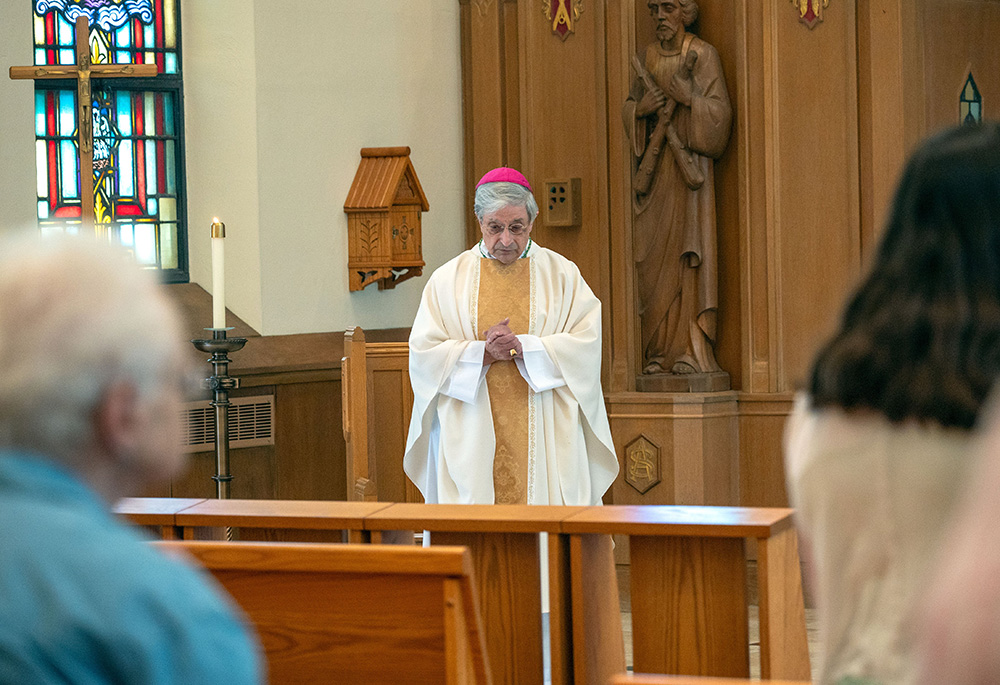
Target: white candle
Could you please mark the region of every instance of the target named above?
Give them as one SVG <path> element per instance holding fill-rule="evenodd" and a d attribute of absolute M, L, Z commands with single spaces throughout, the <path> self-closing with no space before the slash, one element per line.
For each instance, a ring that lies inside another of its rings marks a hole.
<path fill-rule="evenodd" d="M 213 311 L 213 329 L 221 329 L 226 327 L 225 304 L 224 250 L 225 226 L 216 216 L 213 221 L 211 228 L 212 243 Z"/>

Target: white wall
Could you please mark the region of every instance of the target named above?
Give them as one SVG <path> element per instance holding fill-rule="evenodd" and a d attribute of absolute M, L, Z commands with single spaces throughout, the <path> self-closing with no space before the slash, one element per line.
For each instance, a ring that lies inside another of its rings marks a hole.
<path fill-rule="evenodd" d="M 183 69 L 185 84 L 185 117 L 189 258 L 191 281 L 201 284 L 208 292 L 212 291 L 210 224 L 217 215 L 226 225 L 226 305 L 257 331 L 263 330 L 259 209 L 258 148 L 254 27 L 253 5 L 245 0 L 182 0 Z"/>
<path fill-rule="evenodd" d="M 267 335 L 342 330 L 352 324 L 376 329 L 410 325 L 429 272 L 464 249 L 462 170 L 461 77 L 458 0 L 253 0 L 184 0 L 188 179 L 192 280 L 210 289 L 208 223 L 217 212 L 227 224 L 227 300 L 232 310 Z M 374 285 L 359 293 L 348 292 L 347 257 L 347 220 L 342 207 L 354 176 L 361 147 L 410 145 L 413 163 L 432 208 L 423 217 L 424 277 L 405 282 L 392 291 L 378 291 Z"/>
<path fill-rule="evenodd" d="M 0 2 L 0 232 L 37 226 L 36 215 L 36 188 L 34 132 L 34 89 L 32 81 L 13 81 L 8 78 L 7 69 L 11 66 L 24 66 L 33 64 L 31 11 L 28 2 L 8 1 Z"/>

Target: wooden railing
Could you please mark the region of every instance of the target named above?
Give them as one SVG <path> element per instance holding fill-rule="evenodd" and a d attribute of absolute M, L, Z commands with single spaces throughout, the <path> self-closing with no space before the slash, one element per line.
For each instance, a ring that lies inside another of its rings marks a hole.
<path fill-rule="evenodd" d="M 413 531 L 430 531 L 433 544 L 464 545 L 470 549 L 494 683 L 542 681 L 542 659 L 538 533 L 548 532 L 550 623 L 553 683 L 604 683 L 623 668 L 619 648 L 600 638 L 619 617 L 614 572 L 609 562 L 611 533 L 626 537 L 630 553 L 634 671 L 747 678 L 749 674 L 747 570 L 747 544 L 756 550 L 761 644 L 761 677 L 806 680 L 810 674 L 799 560 L 790 509 L 668 506 L 656 507 L 588 507 L 394 504 L 377 502 L 325 502 L 242 500 L 189 501 L 132 499 L 120 502 L 115 510 L 141 525 L 152 527 L 163 538 L 197 539 L 228 525 L 241 538 L 304 540 L 330 539 L 359 542 L 413 541 Z"/>

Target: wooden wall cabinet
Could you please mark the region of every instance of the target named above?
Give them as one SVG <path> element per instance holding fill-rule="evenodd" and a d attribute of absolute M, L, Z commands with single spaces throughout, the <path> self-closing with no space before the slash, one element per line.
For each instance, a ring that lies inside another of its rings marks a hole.
<path fill-rule="evenodd" d="M 421 248 L 421 212 L 430 208 L 409 157 L 410 147 L 384 147 L 380 148 L 361 148 L 361 161 L 343 209 L 348 216 L 349 246 L 349 289 L 357 292 L 376 282 L 380 290 L 394 288 L 398 283 L 421 274 L 424 263 Z"/>

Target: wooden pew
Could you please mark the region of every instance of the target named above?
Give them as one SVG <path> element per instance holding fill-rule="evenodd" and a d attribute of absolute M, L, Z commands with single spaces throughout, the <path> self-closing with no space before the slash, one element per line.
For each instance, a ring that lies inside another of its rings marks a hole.
<path fill-rule="evenodd" d="M 789 509 L 670 506 L 611 506 L 589 508 L 562 521 L 562 533 L 570 537 L 574 633 L 576 639 L 595 643 L 582 601 L 607 579 L 594 577 L 586 560 L 603 535 L 613 533 L 629 535 L 631 570 L 631 594 L 634 668 L 637 672 L 749 677 L 747 584 L 745 539 L 756 545 L 760 632 L 761 674 L 763 678 L 809 679 L 810 668 L 797 540 Z"/>
<path fill-rule="evenodd" d="M 621 671 L 614 639 L 605 638 L 609 615 L 619 616 L 615 596 L 604 591 L 617 586 L 611 568 L 599 561 L 606 558 L 609 532 L 629 536 L 632 561 L 631 586 L 635 661 L 638 671 L 745 677 L 749 674 L 745 544 L 753 544 L 757 552 L 761 640 L 761 668 L 763 677 L 797 679 L 810 677 L 800 570 L 790 509 L 667 506 L 655 507 L 563 507 L 277 502 L 247 500 L 209 501 L 179 510 L 174 521 L 186 537 L 193 536 L 190 526 L 217 527 L 239 524 L 241 534 L 256 526 L 270 540 L 275 531 L 295 535 L 321 529 L 352 530 L 351 541 L 400 539 L 400 531 L 411 545 L 414 530 L 431 530 L 433 542 L 470 546 L 480 594 L 480 610 L 486 622 L 487 638 L 496 682 L 536 682 L 541 668 L 540 626 L 536 608 L 540 602 L 537 533 L 549 532 L 550 621 L 553 683 L 607 682 L 608 674 Z"/>
<path fill-rule="evenodd" d="M 365 518 L 365 529 L 371 532 L 373 542 L 384 541 L 389 533 L 430 530 L 431 544 L 460 545 L 468 547 L 472 555 L 477 585 L 480 590 L 480 611 L 486 626 L 486 639 L 495 683 L 540 683 L 543 678 L 543 656 L 539 532 L 550 533 L 549 590 L 550 616 L 551 682 L 555 684 L 573 682 L 569 605 L 569 558 L 560 554 L 559 535 L 562 520 L 587 508 L 583 507 L 508 505 L 452 505 L 396 504 Z M 613 616 L 604 615 L 606 639 L 622 645 L 620 617 L 616 601 Z M 606 671 L 603 679 L 576 682 L 606 682 L 606 677 L 625 668 L 623 653 L 621 659 Z M 613 572 L 609 553 L 608 564 Z"/>
<path fill-rule="evenodd" d="M 346 444 L 347 492 L 348 500 L 395 502 L 423 502 L 420 493 L 404 474 L 400 457 L 404 451 L 413 399 L 408 373 L 408 344 L 404 342 L 367 342 L 361 327 L 351 327 L 346 331 L 342 364 L 342 394 L 343 430 Z"/>
<path fill-rule="evenodd" d="M 213 532 L 230 525 L 241 539 L 286 540 L 301 542 L 340 540 L 355 542 L 392 542 L 413 545 L 415 531 L 431 530 L 433 543 L 469 546 L 479 595 L 479 610 L 486 623 L 486 637 L 495 683 L 540 682 L 543 676 L 538 533 L 551 532 L 550 549 L 564 549 L 556 542 L 561 520 L 584 507 L 477 506 L 402 504 L 371 502 L 319 502 L 244 500 L 207 500 L 179 511 L 173 520 L 183 539 L 213 539 Z M 571 637 L 569 631 L 569 562 L 565 551 L 558 560 L 550 563 L 550 627 L 554 683 L 571 682 Z M 606 676 L 623 669 L 623 662 L 608 668 Z M 618 622 L 618 608 L 615 602 L 613 621 Z"/>
<path fill-rule="evenodd" d="M 453 547 L 427 549 L 392 546 L 184 541 L 152 542 L 167 553 L 187 553 L 211 571 L 247 614 L 259 634 L 267 656 L 270 682 L 280 685 L 295 683 L 387 683 L 416 682 L 457 684 L 491 682 L 473 581 L 470 555 L 465 549 Z"/>

